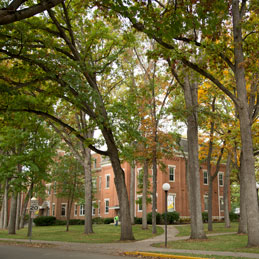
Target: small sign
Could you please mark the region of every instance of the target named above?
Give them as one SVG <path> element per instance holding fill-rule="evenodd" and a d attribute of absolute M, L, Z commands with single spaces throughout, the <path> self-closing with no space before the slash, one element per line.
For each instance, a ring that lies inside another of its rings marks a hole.
<path fill-rule="evenodd" d="M 32 199 L 30 203 L 30 210 L 31 212 L 39 210 L 38 200 L 36 200 Z"/>

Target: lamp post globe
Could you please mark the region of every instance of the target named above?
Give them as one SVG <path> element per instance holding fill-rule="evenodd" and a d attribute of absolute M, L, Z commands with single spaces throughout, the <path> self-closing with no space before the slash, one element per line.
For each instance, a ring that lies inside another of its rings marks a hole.
<path fill-rule="evenodd" d="M 170 188 L 170 184 L 168 183 L 164 183 L 162 187 L 164 191 L 169 191 Z"/>

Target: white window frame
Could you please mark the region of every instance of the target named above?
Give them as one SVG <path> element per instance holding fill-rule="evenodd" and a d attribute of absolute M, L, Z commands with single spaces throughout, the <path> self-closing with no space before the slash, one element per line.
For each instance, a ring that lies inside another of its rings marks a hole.
<path fill-rule="evenodd" d="M 93 201 L 92 204 L 92 216 L 95 216 L 96 214 L 96 206 L 95 208 L 96 201 Z"/>
<path fill-rule="evenodd" d="M 110 174 L 106 174 L 105 177 L 105 189 L 109 189 L 110 187 L 111 175 Z M 109 178 L 109 181 L 106 180 Z"/>
<path fill-rule="evenodd" d="M 207 170 L 203 170 L 203 183 L 204 185 L 208 185 L 208 171 Z M 207 178 L 205 178 L 205 172 L 207 174 Z M 207 183 L 205 183 L 205 179 L 207 179 Z"/>
<path fill-rule="evenodd" d="M 208 199 L 208 195 L 204 195 L 203 198 L 204 196 L 204 211 L 207 212 L 208 210 L 208 201 L 209 203 Z M 207 199 L 207 210 L 206 208 L 206 204 L 205 199 Z"/>
<path fill-rule="evenodd" d="M 176 193 L 168 193 L 167 201 L 168 199 L 167 207 L 169 204 L 169 198 L 170 200 L 169 196 L 173 197 L 173 211 L 176 211 L 175 207 L 176 205 Z M 170 212 L 169 208 L 167 208 L 168 210 L 168 212 Z"/>
<path fill-rule="evenodd" d="M 218 175 L 218 185 L 221 187 L 225 186 L 224 185 L 224 172 L 219 172 Z M 222 175 L 222 184 L 220 184 L 220 175 Z"/>
<path fill-rule="evenodd" d="M 81 204 L 80 207 L 79 212 L 79 216 L 85 216 L 85 204 Z"/>
<path fill-rule="evenodd" d="M 219 203 L 220 211 L 224 211 L 224 197 L 223 196 L 219 196 Z M 221 199 L 222 201 L 222 209 L 221 206 Z"/>
<path fill-rule="evenodd" d="M 74 205 L 74 216 L 78 216 L 78 206 L 75 202 Z"/>
<path fill-rule="evenodd" d="M 104 208 L 105 206 L 104 214 L 109 214 L 109 213 L 110 199 L 104 199 Z M 108 202 L 108 206 L 107 206 L 106 202 Z M 107 210 L 108 207 L 108 211 Z"/>
<path fill-rule="evenodd" d="M 137 187 L 140 183 L 139 182 L 139 175 L 141 170 L 143 170 L 142 166 L 141 168 L 137 168 L 137 174 L 136 178 L 137 177 L 136 181 Z"/>
<path fill-rule="evenodd" d="M 140 205 L 138 202 L 137 204 L 137 210 L 138 212 L 142 212 L 143 211 L 142 209 L 142 205 L 141 203 L 141 208 L 140 209 Z M 142 195 L 137 195 L 137 200 L 142 199 Z"/>
<path fill-rule="evenodd" d="M 174 165 L 168 165 L 169 175 L 169 182 L 175 182 L 175 174 L 176 170 L 176 166 Z M 171 177 L 170 170 L 172 167 L 173 169 L 173 177 L 174 179 L 172 180 L 170 180 L 170 175 Z"/>
<path fill-rule="evenodd" d="M 67 214 L 67 204 L 66 203 L 62 203 L 61 206 L 61 217 L 65 217 Z M 62 215 L 62 209 L 65 208 L 65 215 Z"/>
<path fill-rule="evenodd" d="M 96 189 L 97 185 L 97 181 L 96 178 L 92 178 L 92 188 L 95 189 Z"/>
<path fill-rule="evenodd" d="M 52 216 L 55 216 L 56 208 L 55 207 L 55 203 L 52 203 Z"/>

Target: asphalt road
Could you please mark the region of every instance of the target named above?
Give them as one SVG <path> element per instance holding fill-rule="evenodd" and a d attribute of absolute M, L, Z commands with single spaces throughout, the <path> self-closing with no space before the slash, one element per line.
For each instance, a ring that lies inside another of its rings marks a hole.
<path fill-rule="evenodd" d="M 73 251 L 69 251 L 52 248 L 38 248 L 18 246 L 6 245 L 0 245 L 0 259 L 122 259 L 131 258 L 133 257 L 121 256 L 116 256 L 99 254 L 93 253 Z"/>

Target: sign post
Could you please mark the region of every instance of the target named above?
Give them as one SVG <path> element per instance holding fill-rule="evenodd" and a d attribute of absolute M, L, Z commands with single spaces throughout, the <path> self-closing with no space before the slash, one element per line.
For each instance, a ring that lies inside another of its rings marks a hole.
<path fill-rule="evenodd" d="M 33 197 L 30 202 L 30 214 L 29 229 L 29 235 L 30 241 L 31 243 L 32 231 L 33 218 L 35 218 L 35 212 L 39 210 L 38 200 L 34 197 Z"/>

